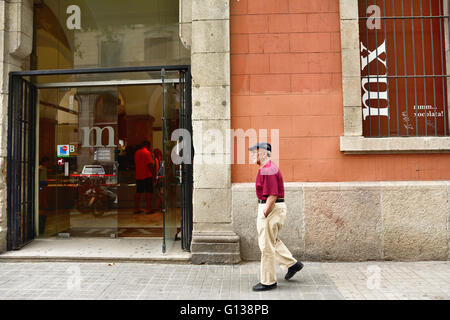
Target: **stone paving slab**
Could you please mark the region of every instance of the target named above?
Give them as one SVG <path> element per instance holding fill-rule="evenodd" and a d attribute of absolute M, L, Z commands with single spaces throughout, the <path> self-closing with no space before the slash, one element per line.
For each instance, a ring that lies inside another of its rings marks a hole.
<path fill-rule="evenodd" d="M 305 300 L 380 299 L 450 299 L 450 262 L 415 262 L 409 263 L 389 262 L 333 263 L 306 262 L 304 269 L 288 282 L 284 280 L 285 270 L 277 269 L 278 285 L 277 289 L 267 292 L 253 292 L 251 287 L 259 281 L 259 262 L 247 262 L 236 265 L 151 264 L 147 263 L 37 262 L 0 262 L 0 300 L 11 299 L 71 299 L 108 300 L 112 299 L 163 300 L 169 299 L 198 300 Z"/>
<path fill-rule="evenodd" d="M 334 282 L 337 288 L 346 300 L 364 299 L 379 300 L 450 300 L 450 261 L 444 261 L 430 262 L 426 262 L 372 262 L 350 263 L 323 263 L 322 266 L 324 270 Z"/>

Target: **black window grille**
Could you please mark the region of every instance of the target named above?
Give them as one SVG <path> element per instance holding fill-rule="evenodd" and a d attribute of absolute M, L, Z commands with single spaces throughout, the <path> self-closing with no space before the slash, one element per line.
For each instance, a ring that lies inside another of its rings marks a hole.
<path fill-rule="evenodd" d="M 363 114 L 363 133 L 365 137 L 420 136 L 448 136 L 448 117 L 446 47 L 447 43 L 445 36 L 445 23 L 448 23 L 448 14 L 444 10 L 444 2 L 440 0 L 359 0 L 359 10 L 361 85 L 361 91 Z"/>

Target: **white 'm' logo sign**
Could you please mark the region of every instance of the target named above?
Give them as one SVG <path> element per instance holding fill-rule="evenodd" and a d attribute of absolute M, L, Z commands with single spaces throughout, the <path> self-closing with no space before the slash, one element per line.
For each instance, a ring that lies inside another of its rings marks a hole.
<path fill-rule="evenodd" d="M 117 147 L 114 143 L 114 130 L 111 126 L 107 126 L 103 128 L 97 127 L 88 128 L 90 127 L 84 127 L 80 128 L 83 132 L 83 142 L 82 147 Z M 102 143 L 102 138 L 103 130 L 107 129 L 109 135 L 108 144 L 109 145 L 104 146 L 100 143 Z M 95 134 L 96 140 L 96 144 L 92 146 L 90 143 L 90 138 L 92 131 L 95 131 L 96 135 Z"/>

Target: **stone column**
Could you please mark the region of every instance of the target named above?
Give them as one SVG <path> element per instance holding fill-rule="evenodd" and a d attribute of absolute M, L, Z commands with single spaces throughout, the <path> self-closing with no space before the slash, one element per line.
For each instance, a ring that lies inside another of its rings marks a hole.
<path fill-rule="evenodd" d="M 344 136 L 362 136 L 362 119 L 361 90 L 361 72 L 359 63 L 354 62 L 359 61 L 360 57 L 359 26 L 358 0 L 340 0 L 340 18 L 342 64 L 343 99 L 344 109 Z"/>
<path fill-rule="evenodd" d="M 6 251 L 7 229 L 7 214 L 6 169 L 7 147 L 8 143 L 7 139 L 8 109 L 8 83 L 9 72 L 21 70 L 28 65 L 28 58 L 32 51 L 33 27 L 33 0 L 2 0 L 0 3 L 0 253 Z"/>
<path fill-rule="evenodd" d="M 230 150 L 226 150 L 227 142 L 227 131 L 230 127 L 230 47 L 229 24 L 229 0 L 192 0 L 192 35 L 191 54 L 192 76 L 192 102 L 193 140 L 195 152 L 194 165 L 193 218 L 193 233 L 191 249 L 193 263 L 238 263 L 240 259 L 239 238 L 232 229 L 231 180 Z"/>

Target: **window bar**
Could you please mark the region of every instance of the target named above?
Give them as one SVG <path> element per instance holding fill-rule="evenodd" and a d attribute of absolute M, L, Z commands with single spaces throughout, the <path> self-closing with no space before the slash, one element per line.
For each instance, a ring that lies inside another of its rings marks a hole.
<path fill-rule="evenodd" d="M 18 79 L 18 89 L 19 87 L 18 93 L 17 106 L 16 106 L 18 110 L 17 119 L 18 137 L 17 141 L 18 145 L 17 147 L 18 151 L 16 162 L 16 166 L 18 167 L 17 174 L 18 181 L 21 182 L 22 172 L 22 147 L 23 149 L 22 142 L 23 124 L 22 120 L 23 108 L 23 84 L 22 79 Z M 22 202 L 21 187 L 20 185 L 15 189 L 16 195 L 16 208 L 18 216 L 19 229 L 18 240 L 21 242 L 23 234 L 23 221 Z M 18 244 L 16 240 L 16 247 Z"/>
<path fill-rule="evenodd" d="M 13 222 L 13 217 L 10 213 L 13 211 L 12 206 L 12 202 L 11 195 L 12 194 L 8 193 L 7 198 L 7 209 L 8 207 L 7 214 L 7 250 L 12 250 L 11 239 L 12 239 L 11 234 L 11 230 L 14 230 L 11 226 Z M 7 162 L 9 165 L 7 168 L 7 175 L 6 177 L 8 185 L 12 188 L 13 187 L 12 170 L 11 163 L 12 165 L 12 152 L 10 151 L 7 155 Z M 8 105 L 11 107 L 13 104 L 13 91 L 12 93 L 13 78 L 10 73 L 9 77 L 8 90 Z M 9 109 L 8 112 L 8 140 L 11 144 L 12 140 L 11 138 L 12 134 L 12 127 L 13 119 L 12 121 L 13 110 Z"/>
<path fill-rule="evenodd" d="M 10 130 L 9 139 L 11 140 L 12 150 L 10 151 L 11 155 L 10 161 L 8 163 L 10 167 L 9 178 L 11 190 L 10 197 L 10 216 L 11 226 L 7 226 L 11 229 L 9 231 L 11 236 L 10 243 L 10 249 L 14 249 L 16 245 L 17 216 L 16 197 L 17 180 L 16 165 L 17 150 L 16 145 L 17 135 L 17 129 L 16 125 L 17 119 L 17 115 L 16 106 L 18 97 L 18 93 L 17 82 L 16 77 L 10 76 L 10 80 L 11 84 L 9 89 L 9 93 L 11 97 L 11 110 L 9 110 L 10 124 L 11 132 Z"/>
<path fill-rule="evenodd" d="M 14 196 L 14 200 L 15 228 L 13 232 L 15 233 L 14 243 L 14 247 L 17 248 L 18 238 L 20 237 L 18 227 L 20 222 L 19 217 L 19 209 L 18 204 L 20 201 L 17 191 L 19 187 L 20 167 L 18 161 L 20 158 L 20 127 L 19 123 L 20 119 L 20 80 L 21 79 L 17 78 L 15 83 L 16 89 L 15 91 L 16 93 L 14 109 L 15 123 L 15 136 L 14 140 L 15 144 L 15 155 L 14 159 L 15 179 L 15 185 L 13 190 Z"/>
<path fill-rule="evenodd" d="M 416 122 L 416 136 L 419 136 L 418 115 L 417 114 L 417 80 L 415 76 L 416 76 L 416 69 L 415 48 L 415 42 L 414 35 L 415 37 L 414 25 L 414 21 L 415 20 L 411 19 L 412 33 L 411 31 L 412 36 L 413 60 L 414 82 L 414 86 L 415 104 L 414 110 Z M 414 13 L 414 5 L 413 0 L 411 0 L 411 14 L 413 17 Z"/>
<path fill-rule="evenodd" d="M 394 65 L 395 69 L 395 74 L 397 75 L 398 74 L 397 61 L 397 55 L 396 36 L 396 22 L 397 21 L 393 20 L 393 24 L 394 44 L 394 61 L 395 61 Z M 396 83 L 396 106 L 397 126 L 397 136 L 400 136 L 400 132 L 399 115 L 399 110 L 398 91 L 398 78 L 395 79 Z M 395 8 L 394 1 L 392 0 L 392 3 L 393 15 L 395 15 Z"/>
<path fill-rule="evenodd" d="M 163 155 L 164 173 L 163 186 L 164 196 L 163 201 L 164 205 L 163 210 L 163 237 L 162 252 L 166 254 L 166 229 L 167 209 L 167 205 L 168 199 L 166 199 L 167 195 L 167 185 L 166 174 L 167 176 L 166 159 L 167 153 L 165 143 L 167 142 L 166 137 L 167 126 L 165 108 L 166 108 L 165 93 L 166 88 L 165 81 L 165 69 L 161 69 L 161 75 L 162 85 L 161 83 L 162 91 L 161 95 L 162 105 L 162 121 L 163 133 L 162 131 L 163 139 L 163 149 L 162 151 Z"/>
<path fill-rule="evenodd" d="M 385 20 L 399 20 L 403 19 L 407 20 L 412 19 L 424 19 L 449 18 L 449 16 L 447 15 L 438 15 L 436 16 L 406 16 L 408 17 L 403 16 L 399 16 L 383 17 L 376 18 L 376 19 Z M 359 19 L 364 19 L 366 20 L 372 17 L 362 17 Z"/>
<path fill-rule="evenodd" d="M 406 136 L 409 136 L 409 122 L 408 101 L 408 80 L 409 79 L 405 78 L 405 94 L 406 102 L 405 106 L 406 110 Z M 406 39 L 405 24 L 405 20 L 402 20 L 403 30 L 403 44 L 404 64 L 404 74 L 407 74 L 406 53 Z M 404 0 L 401 0 L 402 14 L 403 17 L 404 15 Z"/>
<path fill-rule="evenodd" d="M 425 107 L 424 111 L 425 129 L 425 136 L 428 136 L 428 123 L 427 114 L 428 110 L 427 103 L 427 95 L 426 78 L 423 78 L 424 88 L 424 103 Z M 423 74 L 426 74 L 425 50 L 424 47 L 425 46 L 424 41 L 424 28 L 423 19 L 421 19 L 421 28 L 422 44 L 422 48 L 423 68 Z M 420 0 L 420 14 L 422 17 L 423 13 L 423 0 Z M 418 112 L 418 110 L 415 111 Z"/>
<path fill-rule="evenodd" d="M 366 42 L 367 58 L 366 56 L 367 62 L 367 66 L 366 64 L 367 72 L 367 76 L 368 84 L 367 82 L 368 88 L 368 97 L 369 99 L 367 100 L 368 104 L 369 116 L 368 114 L 369 120 L 369 136 L 372 136 L 371 120 L 371 116 L 370 93 L 370 86 L 369 69 L 370 71 L 369 64 L 369 34 L 367 26 L 367 22 L 365 25 L 366 33 Z M 364 14 L 366 15 L 367 13 L 367 9 L 368 5 L 367 0 L 365 0 Z M 363 103 L 364 105 L 364 100 Z"/>
<path fill-rule="evenodd" d="M 33 187 L 35 184 L 35 144 L 32 138 L 31 140 L 29 136 L 34 136 L 35 128 L 35 124 L 36 120 L 35 113 L 36 106 L 35 105 L 35 94 L 36 94 L 34 85 L 30 84 L 30 101 L 28 107 L 28 116 L 29 120 L 28 129 L 29 130 L 28 139 L 28 175 L 29 175 L 27 188 L 28 196 L 28 217 L 30 218 L 28 222 L 28 227 L 30 231 L 28 233 L 27 242 L 32 240 L 34 235 L 34 224 L 35 218 L 34 214 L 35 210 L 35 196 L 33 191 Z"/>
<path fill-rule="evenodd" d="M 26 147 L 27 139 L 27 114 L 26 110 L 27 110 L 26 106 L 28 102 L 28 84 L 24 81 L 22 81 L 23 85 L 24 93 L 23 105 L 22 114 L 22 140 L 23 138 L 22 147 L 23 147 L 21 163 L 22 165 L 22 170 L 23 184 L 21 185 L 22 193 L 22 213 L 23 229 L 22 246 L 25 241 L 25 237 L 27 232 L 27 225 L 28 221 L 27 216 L 27 195 L 26 190 L 27 168 L 27 164 L 25 160 L 26 159 L 27 145 Z"/>
<path fill-rule="evenodd" d="M 179 201 L 180 209 L 180 217 L 181 235 L 182 247 L 184 240 L 184 231 L 183 233 L 185 223 L 184 214 L 185 209 L 183 205 L 184 183 L 184 163 L 179 165 L 179 174 L 182 183 L 180 183 L 180 197 Z M 182 91 L 183 86 L 182 81 L 183 76 L 181 71 L 178 72 L 179 82 L 178 86 L 179 94 L 179 127 L 184 128 L 184 105 Z M 181 147 L 180 139 L 179 137 L 177 142 Z M 181 156 L 181 153 L 177 154 Z M 184 140 L 183 143 L 184 145 Z"/>
<path fill-rule="evenodd" d="M 447 103 L 446 104 L 447 98 L 445 90 L 445 86 L 444 82 L 447 78 L 442 77 L 442 87 L 443 101 L 444 121 L 444 135 L 447 135 L 447 117 L 446 113 Z M 441 54 L 441 74 L 444 75 L 444 62 L 443 58 L 445 51 L 445 47 L 443 43 L 442 29 L 442 25 L 443 21 L 439 21 L 439 30 L 440 28 L 439 34 L 440 38 Z M 441 1 L 439 0 L 438 2 L 439 10 L 439 14 L 441 14 Z"/>
<path fill-rule="evenodd" d="M 386 84 L 387 100 L 388 122 L 388 137 L 390 137 L 390 121 L 391 117 L 390 112 L 389 90 L 388 82 L 388 78 L 386 78 Z M 385 67 L 386 71 L 385 73 L 387 77 L 389 73 L 388 70 L 388 65 L 387 60 L 388 62 L 387 53 L 387 24 L 385 19 L 384 21 L 384 30 L 385 42 L 385 46 L 386 65 Z M 383 13 L 385 17 L 386 15 L 386 0 L 383 0 Z"/>
<path fill-rule="evenodd" d="M 33 123 L 34 119 L 33 112 L 35 108 L 33 108 L 34 97 L 33 90 L 33 85 L 29 82 L 29 103 L 27 107 L 28 123 L 27 143 L 28 147 L 27 163 L 28 167 L 27 192 L 27 200 L 28 204 L 27 208 L 28 212 L 27 211 L 28 222 L 27 227 L 29 231 L 27 233 L 27 243 L 33 239 L 34 233 L 34 205 L 33 207 L 34 202 L 32 200 L 34 199 L 32 185 L 34 181 L 34 178 L 33 147 L 34 142 L 30 137 L 34 131 L 33 130 Z"/>
<path fill-rule="evenodd" d="M 27 182 L 27 164 L 25 160 L 27 156 L 27 110 L 27 105 L 29 100 L 28 89 L 28 83 L 22 80 L 22 85 L 24 90 L 22 104 L 22 120 L 21 124 L 22 128 L 22 149 L 23 149 L 20 163 L 22 172 L 21 178 L 22 182 L 21 187 L 21 203 L 22 217 L 23 235 L 22 244 L 26 241 L 25 236 L 27 233 L 27 225 L 28 221 L 27 216 L 27 194 L 26 190 Z"/>
<path fill-rule="evenodd" d="M 26 242 L 28 242 L 28 237 L 31 232 L 30 225 L 30 221 L 31 219 L 29 210 L 31 205 L 29 200 L 30 194 L 29 189 L 31 176 L 30 175 L 31 166 L 29 161 L 30 149 L 30 141 L 29 137 L 30 127 L 30 112 L 29 107 L 31 103 L 31 86 L 27 81 L 27 95 L 28 97 L 26 107 L 26 119 L 27 121 L 25 125 L 26 127 L 25 135 L 26 137 L 26 153 L 25 157 L 26 161 L 25 166 L 27 179 L 26 177 L 26 183 L 24 186 L 26 197 L 26 216 L 27 222 Z"/>
<path fill-rule="evenodd" d="M 409 79 L 420 78 L 437 78 L 446 77 L 450 77 L 450 75 L 414 75 L 416 76 L 410 75 L 401 75 L 395 76 L 389 75 L 391 76 L 386 76 L 386 78 L 405 78 Z M 377 78 L 376 74 L 372 76 L 364 76 L 364 78 Z"/>
<path fill-rule="evenodd" d="M 380 90 L 379 81 L 379 62 L 376 58 L 375 63 L 376 61 L 377 87 L 377 102 L 378 110 L 377 108 L 378 118 L 378 137 L 381 137 L 381 129 L 380 110 L 380 101 L 379 94 Z M 376 56 L 378 59 L 378 29 L 375 28 L 375 44 Z M 377 5 L 377 0 L 374 0 L 374 5 Z"/>
<path fill-rule="evenodd" d="M 438 136 L 437 129 L 437 105 L 436 98 L 436 79 L 437 78 L 433 77 L 433 87 L 434 107 L 434 118 L 435 136 Z M 430 29 L 431 45 L 432 53 L 431 57 L 432 63 L 432 74 L 435 75 L 435 68 L 434 53 L 434 49 L 433 28 L 433 19 L 430 19 Z M 433 13 L 432 10 L 432 4 L 431 0 L 429 0 L 429 5 L 430 15 L 431 17 Z"/>

